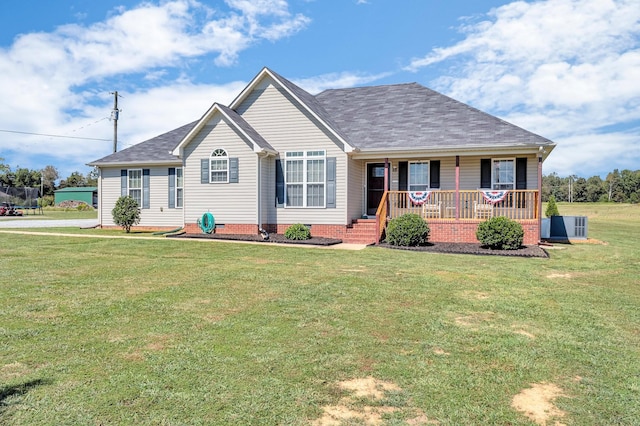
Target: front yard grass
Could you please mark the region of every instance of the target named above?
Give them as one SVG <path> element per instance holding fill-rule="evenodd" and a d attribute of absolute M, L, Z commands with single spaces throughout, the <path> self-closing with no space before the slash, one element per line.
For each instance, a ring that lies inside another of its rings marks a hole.
<path fill-rule="evenodd" d="M 542 421 L 576 425 L 635 424 L 640 416 L 640 240 L 640 206 L 559 205 L 561 214 L 589 215 L 589 233 L 599 244 L 574 244 L 551 251 L 550 259 L 533 259 L 431 254 L 370 248 L 356 252 L 183 240 L 95 239 L 0 233 L 0 423 L 16 425 L 177 424 L 328 424 L 332 418 L 347 424 L 497 424 L 534 425 L 535 413 L 525 414 L 527 394 L 547 395 L 551 408 Z"/>

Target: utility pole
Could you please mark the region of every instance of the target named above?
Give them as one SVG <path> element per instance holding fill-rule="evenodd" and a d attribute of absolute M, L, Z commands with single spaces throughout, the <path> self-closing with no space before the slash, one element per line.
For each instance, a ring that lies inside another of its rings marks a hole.
<path fill-rule="evenodd" d="M 119 116 L 118 101 L 118 96 L 119 96 L 117 91 L 111 93 L 114 95 L 114 107 L 112 111 L 112 115 L 111 117 L 113 120 L 114 125 L 113 142 L 113 153 L 117 152 L 117 124 Z"/>

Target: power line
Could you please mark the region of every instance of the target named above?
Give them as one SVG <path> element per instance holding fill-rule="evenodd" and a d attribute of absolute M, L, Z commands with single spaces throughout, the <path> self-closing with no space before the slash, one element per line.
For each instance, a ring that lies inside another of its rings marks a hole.
<path fill-rule="evenodd" d="M 28 132 L 9 130 L 0 129 L 0 132 L 19 134 L 31 135 L 51 137 L 61 138 L 76 139 L 86 140 L 101 141 L 111 141 L 111 139 L 89 138 L 90 137 L 67 136 L 61 135 L 45 134 Z"/>

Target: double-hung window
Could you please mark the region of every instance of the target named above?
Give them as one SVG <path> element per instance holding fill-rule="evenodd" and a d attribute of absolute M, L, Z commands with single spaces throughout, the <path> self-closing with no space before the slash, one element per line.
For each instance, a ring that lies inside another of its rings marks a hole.
<path fill-rule="evenodd" d="M 127 194 L 137 202 L 139 206 L 142 206 L 142 169 L 132 169 L 128 171 L 127 186 Z"/>
<path fill-rule="evenodd" d="M 492 190 L 510 190 L 515 188 L 515 159 L 492 159 Z"/>
<path fill-rule="evenodd" d="M 429 161 L 425 161 L 421 162 L 409 162 L 409 178 L 408 187 L 410 192 L 425 191 L 429 189 Z"/>
<path fill-rule="evenodd" d="M 227 153 L 224 149 L 215 149 L 211 155 L 210 162 L 210 183 L 229 183 L 229 159 Z"/>
<path fill-rule="evenodd" d="M 289 152 L 285 153 L 285 169 L 286 207 L 325 207 L 326 191 L 326 155 L 325 151 L 320 150 L 318 151 L 303 151 Z"/>
<path fill-rule="evenodd" d="M 178 208 L 183 208 L 183 195 L 184 197 L 183 188 L 183 168 L 176 168 L 175 173 L 175 198 L 176 202 L 175 207 Z"/>

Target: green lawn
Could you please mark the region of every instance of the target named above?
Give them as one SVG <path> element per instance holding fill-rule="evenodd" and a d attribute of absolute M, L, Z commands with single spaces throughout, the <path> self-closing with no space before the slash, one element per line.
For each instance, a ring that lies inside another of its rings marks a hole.
<path fill-rule="evenodd" d="M 361 251 L 350 251 L 180 240 L 108 239 L 0 234 L 0 425 L 153 425 L 330 424 L 331 415 L 346 424 L 529 425 L 536 424 L 515 406 L 526 405 L 532 394 L 550 394 L 547 424 L 588 425 L 638 424 L 640 409 L 640 205 L 559 204 L 561 214 L 589 215 L 589 236 L 601 243 L 566 245 L 551 251 L 549 260 L 407 252 L 371 247 Z"/>
<path fill-rule="evenodd" d="M 52 219 L 56 220 L 73 219 L 92 219 L 97 218 L 97 210 L 84 211 L 80 211 L 73 209 L 69 209 L 51 208 L 47 207 L 40 211 L 36 210 L 23 209 L 24 216 L 20 217 L 5 217 L 1 220 L 45 220 Z"/>

